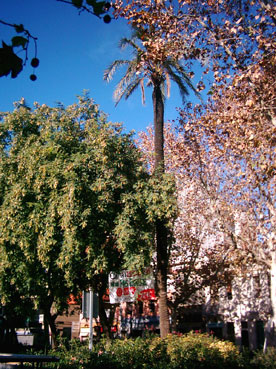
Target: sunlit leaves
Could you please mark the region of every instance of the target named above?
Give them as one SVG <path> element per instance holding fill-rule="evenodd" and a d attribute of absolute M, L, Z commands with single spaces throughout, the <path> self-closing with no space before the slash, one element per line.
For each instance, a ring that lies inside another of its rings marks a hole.
<path fill-rule="evenodd" d="M 127 194 L 122 198 L 125 205 L 124 209 L 119 218 L 116 227 L 116 233 L 118 247 L 124 250 L 129 256 L 126 260 L 126 267 L 134 267 L 139 262 L 139 266 L 146 265 L 150 262 L 155 250 L 154 241 L 153 243 L 156 222 L 161 220 L 169 230 L 172 229 L 178 211 L 175 194 L 175 182 L 173 176 L 166 174 L 158 177 L 152 176 L 146 180 L 141 180 L 136 183 L 134 189 L 134 194 Z M 139 251 L 137 248 L 137 241 L 139 245 Z M 130 246 L 127 250 L 125 245 Z M 140 258 L 136 257 L 140 254 Z"/>
<path fill-rule="evenodd" d="M 143 46 L 147 48 L 148 52 L 141 60 L 141 66 L 152 61 L 158 64 L 171 57 L 176 59 L 185 61 L 185 67 L 189 71 L 200 64 L 203 74 L 210 76 L 210 72 L 214 74 L 215 79 L 218 83 L 224 81 L 227 75 L 232 74 L 233 70 L 238 70 L 246 67 L 252 58 L 258 61 L 267 50 L 268 54 L 271 48 L 270 41 L 275 40 L 275 3 L 271 0 L 265 2 L 257 0 L 253 1 L 244 0 L 238 3 L 226 0 L 218 2 L 197 0 L 193 1 L 188 0 L 168 1 L 158 1 L 116 0 L 115 5 L 114 17 L 121 17 L 127 19 L 129 23 L 140 31 L 143 39 Z M 257 44 L 262 45 L 259 49 Z"/>
<path fill-rule="evenodd" d="M 59 312 L 66 308 L 68 295 L 77 292 L 89 284 L 93 284 L 97 275 L 107 273 L 120 267 L 124 257 L 130 257 L 131 253 L 122 251 L 130 248 L 129 243 L 121 241 L 121 250 L 117 243 L 117 225 L 127 204 L 126 199 L 135 196 L 136 181 L 146 179 L 147 175 L 139 158 L 139 154 L 129 134 L 123 134 L 121 125 L 108 122 L 105 116 L 88 96 L 81 96 L 78 103 L 66 108 L 61 105 L 55 108 L 37 104 L 30 110 L 22 100 L 13 112 L 4 116 L 0 126 L 1 159 L 0 164 L 0 202 L 1 210 L 0 233 L 0 286 L 9 269 L 12 282 L 23 296 L 35 296 L 35 304 L 44 309 L 46 305 L 55 302 L 55 307 Z M 5 290 L 0 290 L 2 298 L 10 298 Z M 139 255 L 139 243 L 136 239 L 136 255 Z"/>

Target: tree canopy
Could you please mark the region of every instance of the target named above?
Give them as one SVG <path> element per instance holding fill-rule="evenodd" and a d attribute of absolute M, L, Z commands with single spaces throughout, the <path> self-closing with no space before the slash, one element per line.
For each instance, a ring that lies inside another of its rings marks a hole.
<path fill-rule="evenodd" d="M 68 296 L 72 293 L 76 295 L 90 284 L 96 291 L 100 276 L 119 269 L 125 261 L 136 263 L 141 250 L 147 261 L 151 252 L 152 232 L 149 219 L 144 216 L 140 220 L 139 229 L 145 224 L 145 236 L 142 240 L 135 232 L 136 242 L 133 237 L 124 238 L 125 213 L 131 198 L 136 196 L 136 188 L 144 182 L 148 176 L 144 168 L 130 134 L 123 134 L 121 125 L 108 122 L 105 116 L 88 96 L 81 96 L 78 103 L 66 108 L 62 106 L 51 108 L 45 105 L 36 105 L 33 111 L 22 102 L 18 103 L 14 111 L 3 115 L 0 130 L 1 148 L 0 155 L 0 206 L 1 210 L 0 233 L 0 292 L 2 303 L 6 304 L 13 299 L 15 293 L 23 299 L 31 297 L 34 307 L 42 309 L 54 335 L 55 331 L 54 322 L 56 315 L 66 309 Z M 146 211 L 142 203 L 140 212 Z M 126 252 L 130 244 L 132 253 Z M 54 306 L 56 313 L 50 311 Z"/>
<path fill-rule="evenodd" d="M 240 266 L 247 267 L 257 264 L 270 275 L 271 320 L 274 324 L 268 325 L 267 334 L 271 330 L 272 335 L 267 337 L 267 343 L 275 345 L 275 334 L 274 330 L 276 310 L 275 291 L 276 246 L 275 239 L 275 114 L 275 40 L 261 40 L 259 47 L 266 48 L 266 53 L 257 63 L 253 62 L 248 68 L 241 73 L 234 74 L 230 84 L 215 88 L 206 109 L 198 108 L 181 110 L 181 122 L 183 131 L 199 146 L 199 154 L 203 167 L 209 169 L 202 172 L 206 187 L 209 192 L 215 189 L 216 197 L 221 198 L 226 205 L 225 209 L 218 209 L 226 231 L 231 237 L 234 248 L 244 257 L 240 259 Z M 233 210 L 226 212 L 227 207 Z"/>

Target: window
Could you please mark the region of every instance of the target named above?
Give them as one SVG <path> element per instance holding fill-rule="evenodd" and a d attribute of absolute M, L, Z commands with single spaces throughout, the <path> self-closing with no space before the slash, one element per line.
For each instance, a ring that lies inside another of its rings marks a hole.
<path fill-rule="evenodd" d="M 263 321 L 256 321 L 256 329 L 257 343 L 257 347 L 258 349 L 262 349 L 264 344 L 264 326 Z"/>
<path fill-rule="evenodd" d="M 241 340 L 242 346 L 249 347 L 249 340 L 248 329 L 248 325 L 247 321 L 242 321 L 241 324 L 242 331 L 242 335 Z"/>
<path fill-rule="evenodd" d="M 235 342 L 235 336 L 234 323 L 232 322 L 227 322 L 227 339 L 232 342 Z"/>
<path fill-rule="evenodd" d="M 260 296 L 261 292 L 261 288 L 260 277 L 261 276 L 257 275 L 253 277 L 254 285 L 254 292 L 255 298 L 261 297 Z"/>

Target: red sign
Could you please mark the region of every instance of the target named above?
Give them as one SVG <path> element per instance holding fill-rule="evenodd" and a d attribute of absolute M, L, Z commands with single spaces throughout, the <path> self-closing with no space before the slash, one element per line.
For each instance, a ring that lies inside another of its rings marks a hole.
<path fill-rule="evenodd" d="M 116 295 L 119 297 L 120 297 L 124 295 L 124 296 L 133 295 L 135 294 L 136 288 L 134 287 L 123 287 L 125 288 L 118 287 L 116 291 Z"/>
<path fill-rule="evenodd" d="M 155 292 L 155 290 L 153 289 L 147 289 L 140 291 L 137 298 L 138 301 L 148 301 L 154 299 L 156 299 Z"/>

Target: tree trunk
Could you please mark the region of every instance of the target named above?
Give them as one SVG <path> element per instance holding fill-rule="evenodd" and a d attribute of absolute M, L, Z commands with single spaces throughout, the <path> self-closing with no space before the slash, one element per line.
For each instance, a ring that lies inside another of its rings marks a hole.
<path fill-rule="evenodd" d="M 45 316 L 45 313 L 44 315 L 44 319 L 43 317 L 44 323 L 44 354 L 47 354 L 49 349 L 49 327 L 48 322 Z"/>
<path fill-rule="evenodd" d="M 100 274 L 94 277 L 94 284 L 93 286 L 94 290 L 98 292 L 99 298 L 99 313 L 100 323 L 102 327 L 103 331 L 103 332 L 106 336 L 106 338 L 111 339 L 113 336 L 111 330 L 114 320 L 116 306 L 114 304 L 110 305 L 110 312 L 109 317 L 107 316 L 106 311 L 106 304 L 104 301 L 104 297 L 106 293 L 108 286 L 108 275 L 103 273 Z"/>
<path fill-rule="evenodd" d="M 154 164 L 155 166 L 154 171 L 163 173 L 165 169 L 164 166 L 164 106 L 162 94 L 160 86 L 160 83 L 155 83 L 152 96 L 153 103 L 154 115 L 154 140 L 155 160 Z"/>
<path fill-rule="evenodd" d="M 51 312 L 50 307 L 48 308 L 49 307 L 43 309 L 43 311 L 45 316 L 45 320 L 46 320 L 51 331 L 51 340 L 52 346 L 53 348 L 57 348 L 58 344 L 57 339 L 57 331 L 55 321 L 57 314 L 52 315 Z"/>
<path fill-rule="evenodd" d="M 167 279 L 168 257 L 168 236 L 166 227 L 163 220 L 159 219 L 156 224 L 156 242 L 157 264 L 157 293 L 159 304 L 160 326 L 160 332 L 161 338 L 165 338 L 169 332 L 169 320 L 167 296 Z M 165 171 L 164 162 L 164 106 L 162 94 L 159 82 L 155 82 L 152 96 L 154 113 L 154 134 L 155 156 L 155 162 L 154 175 L 160 175 Z"/>
<path fill-rule="evenodd" d="M 103 301 L 102 295 L 99 294 L 99 312 L 100 322 L 103 329 L 104 334 L 105 334 L 107 339 L 111 339 L 113 337 L 112 335 L 111 328 L 113 324 L 115 312 L 115 308 L 117 308 L 113 305 L 112 307 L 110 304 L 110 313 L 108 318 L 105 309 L 105 304 Z"/>

